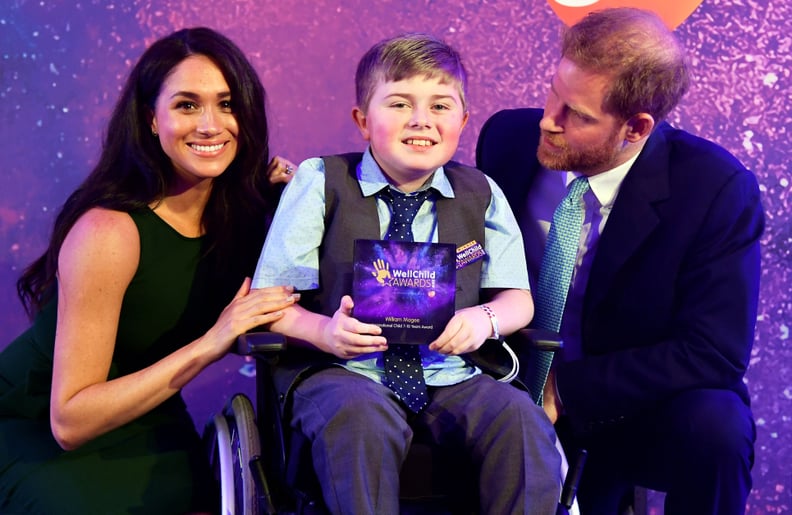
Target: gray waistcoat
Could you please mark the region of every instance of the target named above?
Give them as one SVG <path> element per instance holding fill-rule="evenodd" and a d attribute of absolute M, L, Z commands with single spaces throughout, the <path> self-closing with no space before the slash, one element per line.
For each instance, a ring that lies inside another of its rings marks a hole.
<path fill-rule="evenodd" d="M 331 316 L 337 309 L 342 296 L 351 293 L 353 245 L 354 239 L 381 239 L 375 196 L 363 197 L 356 175 L 356 168 L 362 157 L 360 153 L 323 157 L 325 164 L 325 194 L 326 202 L 325 231 L 319 254 L 320 288 L 315 292 L 311 292 L 302 304 L 312 311 Z M 491 191 L 484 175 L 477 170 L 454 162 L 450 162 L 443 168 L 454 190 L 455 198 L 437 196 L 436 205 L 440 243 L 451 243 L 459 246 L 474 240 L 484 245 L 484 225 L 485 213 L 491 198 Z M 481 260 L 456 271 L 456 309 L 478 304 L 481 267 Z"/>
<path fill-rule="evenodd" d="M 332 316 L 338 308 L 342 296 L 351 293 L 353 268 L 353 243 L 355 239 L 380 239 L 379 222 L 375 196 L 363 197 L 356 175 L 357 164 L 362 160 L 361 152 L 325 157 L 325 230 L 319 253 L 320 289 L 302 292 L 301 306 L 314 312 Z M 460 246 L 474 239 L 484 247 L 484 224 L 486 211 L 491 199 L 491 190 L 485 176 L 478 170 L 449 161 L 443 168 L 454 190 L 455 198 L 437 197 L 436 205 L 440 243 L 450 243 Z M 274 371 L 275 384 L 282 409 L 288 410 L 289 392 L 301 378 L 320 368 L 330 366 L 339 360 L 335 356 L 291 346 L 287 352 L 280 356 Z M 456 271 L 456 309 L 479 304 L 481 260 Z"/>

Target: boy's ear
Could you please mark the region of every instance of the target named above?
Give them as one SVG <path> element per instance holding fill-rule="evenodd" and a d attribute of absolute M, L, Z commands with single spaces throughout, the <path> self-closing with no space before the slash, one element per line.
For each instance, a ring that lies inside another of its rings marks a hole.
<path fill-rule="evenodd" d="M 352 117 L 355 124 L 359 130 L 362 136 L 365 141 L 369 141 L 370 135 L 367 125 L 367 118 L 364 112 L 357 106 L 355 106 L 352 111 Z"/>

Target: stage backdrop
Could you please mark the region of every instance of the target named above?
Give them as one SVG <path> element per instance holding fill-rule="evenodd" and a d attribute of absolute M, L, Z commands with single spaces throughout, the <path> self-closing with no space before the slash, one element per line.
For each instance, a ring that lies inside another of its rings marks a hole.
<path fill-rule="evenodd" d="M 352 122 L 353 76 L 356 61 L 372 43 L 402 31 L 425 31 L 441 36 L 461 50 L 469 69 L 471 117 L 456 159 L 472 163 L 477 131 L 489 115 L 502 108 L 543 105 L 545 92 L 558 57 L 557 44 L 562 26 L 591 8 L 629 3 L 624 0 L 430 0 L 394 3 L 365 0 L 230 0 L 220 3 L 202 0 L 3 0 L 0 6 L 0 141 L 4 146 L 0 176 L 0 349 L 28 324 L 14 294 L 18 272 L 44 249 L 54 215 L 65 197 L 86 174 L 99 153 L 105 122 L 131 64 L 153 40 L 183 26 L 212 26 L 234 39 L 251 57 L 269 93 L 272 150 L 295 161 L 314 156 L 363 148 Z M 768 220 L 763 241 L 763 277 L 755 346 L 747 376 L 758 426 L 753 492 L 749 499 L 748 513 L 788 513 L 792 504 L 792 358 L 789 345 L 792 227 L 790 219 L 790 71 L 792 67 L 792 5 L 786 0 L 632 0 L 632 5 L 661 8 L 692 57 L 695 86 L 671 116 L 671 123 L 716 141 L 738 156 L 758 176 Z M 200 424 L 232 390 L 251 391 L 250 367 L 237 358 L 226 358 L 202 376 L 184 392 Z"/>

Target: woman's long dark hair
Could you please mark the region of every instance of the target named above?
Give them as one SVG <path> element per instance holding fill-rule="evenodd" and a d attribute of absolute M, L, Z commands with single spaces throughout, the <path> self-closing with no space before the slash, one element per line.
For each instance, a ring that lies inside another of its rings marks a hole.
<path fill-rule="evenodd" d="M 221 71 L 231 91 L 232 106 L 239 128 L 237 156 L 227 170 L 214 180 L 211 194 L 202 217 L 208 259 L 218 274 L 217 281 L 235 281 L 252 272 L 266 232 L 266 219 L 277 196 L 269 184 L 266 172 L 269 156 L 265 92 L 256 72 L 240 49 L 226 37 L 208 28 L 192 28 L 178 31 L 156 42 L 145 51 L 130 73 L 107 127 L 102 152 L 97 165 L 79 187 L 68 197 L 56 219 L 48 249 L 24 271 L 17 283 L 18 295 L 29 316 L 33 317 L 54 295 L 58 257 L 64 239 L 78 218 L 91 208 L 98 207 L 128 212 L 143 208 L 165 197 L 169 183 L 175 176 L 172 163 L 152 133 L 150 123 L 157 97 L 165 80 L 174 67 L 190 55 L 203 55 L 212 60 Z M 229 286 L 234 292 L 239 283 Z"/>

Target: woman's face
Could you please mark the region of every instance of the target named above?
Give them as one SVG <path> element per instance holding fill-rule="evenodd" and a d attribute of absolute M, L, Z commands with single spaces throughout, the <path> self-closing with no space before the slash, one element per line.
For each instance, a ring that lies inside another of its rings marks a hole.
<path fill-rule="evenodd" d="M 233 110 L 230 90 L 219 68 L 208 57 L 201 55 L 194 55 L 186 58 L 173 69 L 164 82 L 157 98 L 151 124 L 152 132 L 158 136 L 162 149 L 169 157 L 173 164 L 180 182 L 189 185 L 217 177 L 227 169 L 237 154 L 239 128 Z"/>

